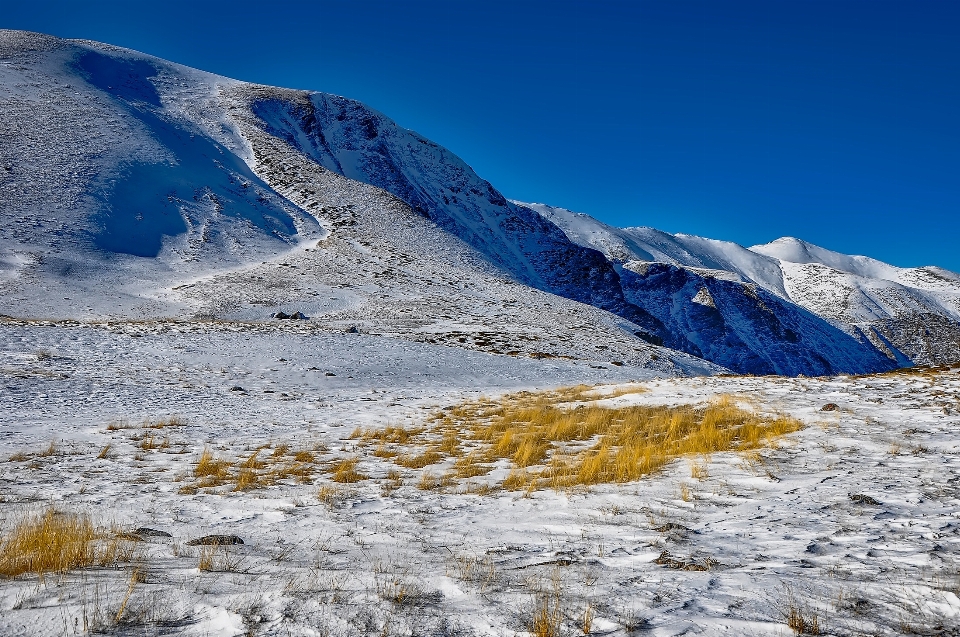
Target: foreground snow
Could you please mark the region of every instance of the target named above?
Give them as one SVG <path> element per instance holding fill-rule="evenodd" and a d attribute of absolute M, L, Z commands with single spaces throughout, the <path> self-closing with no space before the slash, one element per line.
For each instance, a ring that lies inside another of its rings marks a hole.
<path fill-rule="evenodd" d="M 958 370 L 815 379 L 756 377 L 656 378 L 650 370 L 595 361 L 505 356 L 367 334 L 305 334 L 233 324 L 147 323 L 104 326 L 10 322 L 0 332 L 0 521 L 53 504 L 63 510 L 84 511 L 128 530 L 146 526 L 172 534 L 139 543 L 136 563 L 49 577 L 41 584 L 31 577 L 0 581 L 0 635 L 81 635 L 85 628 L 126 634 L 201 635 L 514 635 L 528 630 L 537 605 L 559 603 L 565 634 L 581 634 L 585 612 L 591 619 L 591 633 L 786 635 L 790 608 L 818 621 L 822 634 L 958 634 L 960 614 L 958 554 L 960 379 Z M 263 444 L 315 451 L 320 466 L 358 454 L 350 435 L 355 428 L 420 423 L 439 408 L 484 394 L 579 383 L 629 383 L 638 391 L 613 400 L 654 404 L 696 403 L 729 393 L 758 409 L 784 411 L 806 422 L 806 428 L 759 454 L 720 454 L 682 460 L 644 481 L 569 493 L 493 491 L 484 495 L 418 489 L 421 470 L 404 469 L 361 450 L 359 469 L 371 479 L 340 486 L 318 472 L 312 485 L 286 481 L 260 491 L 180 494 L 204 447 L 225 458 L 243 458 Z M 186 541 L 208 534 L 237 534 L 245 544 L 216 550 L 210 570 L 197 569 L 202 550 Z M 185 417 L 187 426 L 145 431 L 139 423 L 175 414 Z M 169 438 L 167 448 L 143 449 L 144 433 Z M 839 405 L 838 411 L 819 411 L 827 402 Z M 386 479 L 391 468 L 403 481 Z"/>

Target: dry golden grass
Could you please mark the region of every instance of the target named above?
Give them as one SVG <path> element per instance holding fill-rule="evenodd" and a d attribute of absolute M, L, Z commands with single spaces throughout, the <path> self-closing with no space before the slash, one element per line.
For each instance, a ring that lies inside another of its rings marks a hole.
<path fill-rule="evenodd" d="M 394 463 L 417 470 L 450 457 L 458 457 L 451 474 L 458 479 L 487 474 L 497 461 L 508 461 L 512 469 L 503 484 L 504 488 L 529 491 L 547 487 L 562 489 L 606 483 L 631 482 L 660 469 L 676 458 L 695 454 L 704 457 L 691 471 L 692 478 L 707 479 L 707 455 L 722 451 L 747 451 L 765 446 L 778 437 L 801 429 L 800 421 L 783 415 L 765 415 L 743 408 L 730 396 L 721 396 L 704 406 L 619 406 L 605 401 L 629 393 L 639 393 L 639 388 L 621 388 L 613 392 L 580 386 L 541 393 L 519 392 L 496 401 L 481 399 L 446 409 L 433 416 L 427 430 L 411 430 L 394 427 L 379 432 L 359 431 L 355 435 L 365 440 L 429 447 L 424 453 L 398 455 Z M 388 456 L 378 448 L 377 456 Z"/>
<path fill-rule="evenodd" d="M 310 451 L 306 450 L 301 450 L 294 453 L 294 459 L 296 462 L 309 464 L 316 462 L 314 454 Z"/>
<path fill-rule="evenodd" d="M 111 450 L 112 446 L 111 444 L 106 444 L 100 451 L 97 456 L 97 459 L 104 459 L 108 458 L 108 455 Z"/>
<path fill-rule="evenodd" d="M 244 491 L 249 490 L 263 486 L 261 478 L 253 468 L 241 467 L 234 480 L 234 491 Z"/>
<path fill-rule="evenodd" d="M 182 427 L 187 425 L 187 420 L 177 415 L 173 415 L 166 418 L 162 418 L 155 421 L 149 420 L 150 419 L 145 420 L 142 426 L 145 428 L 160 429 L 170 427 Z"/>
<path fill-rule="evenodd" d="M 390 469 L 387 474 L 385 482 L 381 482 L 381 494 L 386 497 L 392 495 L 393 492 L 403 486 L 404 482 L 402 475 L 394 469 Z"/>
<path fill-rule="evenodd" d="M 269 456 L 262 456 L 261 452 L 268 447 L 263 445 L 252 451 L 246 458 L 236 461 L 215 457 L 209 449 L 205 448 L 192 473 L 197 482 L 182 486 L 179 491 L 182 494 L 192 495 L 202 488 L 216 487 L 233 482 L 233 491 L 239 492 L 270 487 L 283 480 L 294 480 L 303 484 L 311 484 L 313 474 L 317 472 L 315 455 L 309 451 L 296 451 L 290 459 L 289 446 L 279 445 Z"/>
<path fill-rule="evenodd" d="M 414 438 L 425 431 L 421 428 L 410 429 L 399 426 L 389 426 L 381 430 L 367 430 L 360 428 L 356 429 L 351 435 L 351 438 L 358 439 L 365 441 L 374 441 L 385 443 L 407 444 Z"/>
<path fill-rule="evenodd" d="M 379 444 L 372 453 L 375 457 L 386 458 L 393 458 L 398 456 L 399 452 L 392 450 L 388 448 L 383 444 Z"/>
<path fill-rule="evenodd" d="M 453 472 L 456 478 L 470 478 L 488 474 L 493 469 L 492 465 L 484 464 L 485 456 L 475 451 L 461 457 L 454 463 Z"/>
<path fill-rule="evenodd" d="M 121 420 L 109 423 L 106 429 L 109 431 L 116 431 L 120 430 L 134 428 L 125 418 Z"/>
<path fill-rule="evenodd" d="M 51 507 L 43 511 L 25 514 L 16 520 L 0 540 L 0 576 L 13 577 L 28 573 L 35 574 L 42 580 L 45 573 L 64 573 L 71 570 L 96 566 L 115 566 L 120 563 L 132 561 L 136 552 L 136 544 L 123 534 L 109 533 L 96 527 L 89 515 L 70 512 L 60 512 Z"/>
<path fill-rule="evenodd" d="M 59 513 L 52 508 L 40 513 L 29 514 L 20 519 L 4 537 L 0 549 L 0 574 L 10 578 L 26 573 L 35 573 L 41 578 L 45 572 L 62 573 L 73 569 L 93 566 L 95 562 L 93 541 L 98 536 L 89 516 L 79 514 Z"/>
<path fill-rule="evenodd" d="M 335 508 L 344 502 L 350 495 L 348 488 L 332 485 L 324 485 L 318 490 L 317 497 L 320 502 L 331 509 Z"/>
<path fill-rule="evenodd" d="M 150 435 L 146 435 L 142 438 L 137 446 L 144 451 L 149 451 L 159 449 L 164 449 L 169 448 L 170 444 L 169 437 L 165 437 L 161 440 L 151 434 Z"/>
<path fill-rule="evenodd" d="M 691 477 L 698 480 L 705 480 L 709 478 L 709 468 L 707 459 L 704 459 L 699 462 L 693 462 L 690 467 L 691 473 Z"/>
<path fill-rule="evenodd" d="M 413 455 L 406 454 L 398 456 L 395 461 L 397 465 L 412 469 L 419 469 L 436 463 L 442 460 L 444 456 L 436 450 L 429 450 L 421 454 Z"/>
<path fill-rule="evenodd" d="M 421 472 L 421 476 L 417 486 L 419 490 L 441 490 L 454 484 L 453 476 L 447 473 L 440 475 L 435 474 L 429 470 Z"/>
<path fill-rule="evenodd" d="M 551 592 L 541 594 L 536 597 L 529 626 L 530 633 L 536 637 L 558 637 L 560 634 L 563 616 L 559 594 Z"/>
<path fill-rule="evenodd" d="M 204 545 L 199 548 L 198 563 L 198 570 L 203 571 L 214 571 L 215 559 L 218 547 L 214 545 Z"/>
<path fill-rule="evenodd" d="M 357 471 L 356 467 L 360 459 L 355 457 L 339 461 L 332 466 L 331 478 L 334 482 L 341 483 L 355 483 L 369 478 L 369 477 Z"/>
<path fill-rule="evenodd" d="M 200 458 L 193 471 L 194 478 L 202 479 L 203 486 L 214 486 L 225 483 L 231 476 L 230 472 L 233 463 L 227 460 L 215 458 L 209 448 L 205 448 L 201 454 Z"/>

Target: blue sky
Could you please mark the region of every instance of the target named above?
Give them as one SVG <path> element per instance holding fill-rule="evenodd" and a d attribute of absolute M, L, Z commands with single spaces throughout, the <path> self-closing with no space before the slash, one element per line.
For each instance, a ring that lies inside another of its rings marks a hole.
<path fill-rule="evenodd" d="M 874 0 L 591 2 L 385 0 L 308 2 L 60 2 L 7 0 L 0 15 L 0 26 L 110 42 L 239 79 L 336 93 L 356 98 L 456 152 L 507 197 L 568 207 L 620 226 L 641 225 L 752 244 L 790 234 L 841 252 L 866 254 L 904 266 L 935 264 L 960 272 L 960 2 Z"/>

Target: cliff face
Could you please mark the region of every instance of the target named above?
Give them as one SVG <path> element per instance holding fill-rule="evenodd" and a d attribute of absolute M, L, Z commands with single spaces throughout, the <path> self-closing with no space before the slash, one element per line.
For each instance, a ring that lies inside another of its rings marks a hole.
<path fill-rule="evenodd" d="M 755 284 L 732 280 L 715 271 L 701 271 L 665 263 L 630 262 L 622 269 L 621 278 L 627 298 L 653 314 L 678 342 L 678 348 L 730 368 L 756 374 L 823 375 L 865 368 L 880 370 L 894 369 L 897 365 L 864 338 L 857 339 L 807 311 L 776 296 Z"/>

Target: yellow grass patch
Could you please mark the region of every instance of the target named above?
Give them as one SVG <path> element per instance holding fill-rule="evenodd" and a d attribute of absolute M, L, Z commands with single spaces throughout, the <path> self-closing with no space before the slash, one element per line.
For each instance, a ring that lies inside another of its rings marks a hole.
<path fill-rule="evenodd" d="M 421 468 L 457 456 L 450 477 L 466 478 L 487 474 L 498 461 L 506 461 L 512 470 L 503 483 L 504 488 L 527 491 L 547 487 L 562 489 L 575 486 L 634 481 L 683 456 L 696 455 L 703 457 L 691 474 L 698 479 L 708 478 L 707 455 L 714 452 L 751 450 L 766 445 L 779 436 L 799 430 L 803 424 L 785 415 L 767 415 L 741 406 L 730 396 L 721 396 L 704 405 L 658 406 L 620 406 L 610 398 L 641 391 L 634 387 L 606 393 L 584 386 L 545 392 L 519 392 L 497 400 L 479 399 L 442 411 L 431 418 L 431 426 L 421 433 L 402 434 L 394 427 L 388 433 L 360 432 L 361 439 L 381 442 L 405 440 L 408 444 L 427 447 L 427 451 L 416 455 L 400 454 L 394 462 L 409 468 Z M 425 482 L 435 481 L 432 475 Z"/>
<path fill-rule="evenodd" d="M 343 483 L 355 483 L 367 479 L 367 476 L 357 471 L 356 467 L 359 461 L 359 458 L 349 458 L 333 464 L 331 478 L 334 482 Z"/>
<path fill-rule="evenodd" d="M 295 451 L 290 457 L 289 446 L 281 445 L 268 455 L 262 453 L 267 447 L 260 447 L 251 452 L 247 457 L 236 461 L 217 457 L 206 447 L 202 453 L 192 473 L 197 482 L 181 486 L 180 493 L 189 495 L 196 493 L 199 488 L 217 487 L 232 482 L 234 491 L 244 491 L 265 488 L 284 480 L 294 480 L 301 483 L 310 483 L 316 470 L 314 453 L 307 451 Z"/>
<path fill-rule="evenodd" d="M 71 570 L 96 566 L 110 566 L 131 560 L 134 552 L 133 543 L 123 536 L 109 533 L 96 527 L 89 515 L 70 512 L 60 512 L 51 507 L 41 512 L 27 513 L 16 519 L 0 541 L 0 576 L 13 577 L 28 573 L 35 574 L 42 580 L 45 573 L 64 573 Z"/>

